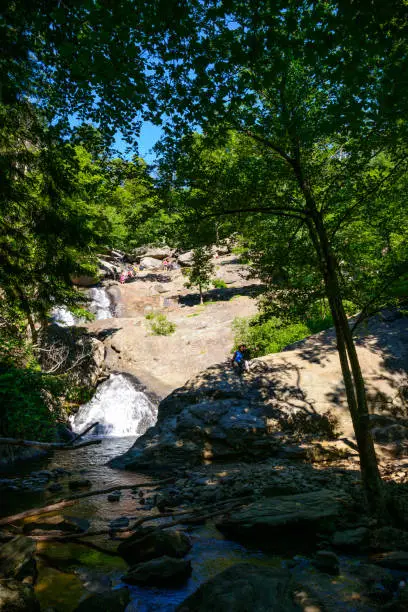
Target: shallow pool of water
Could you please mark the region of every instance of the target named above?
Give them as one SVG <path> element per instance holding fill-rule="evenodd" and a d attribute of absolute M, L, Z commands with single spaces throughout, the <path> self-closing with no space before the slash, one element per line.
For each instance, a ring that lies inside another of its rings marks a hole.
<path fill-rule="evenodd" d="M 136 473 L 113 469 L 106 465 L 109 460 L 127 451 L 132 445 L 135 438 L 126 438 L 106 438 L 98 445 L 93 445 L 70 451 L 55 451 L 50 456 L 17 463 L 13 466 L 3 470 L 0 476 L 10 478 L 17 477 L 21 478 L 28 477 L 31 472 L 45 469 L 50 470 L 57 468 L 63 468 L 71 473 L 71 477 L 64 477 L 57 481 L 63 485 L 63 490 L 53 493 L 47 490 L 43 492 L 33 492 L 19 491 L 2 493 L 0 515 L 4 516 L 34 507 L 47 504 L 66 496 L 72 495 L 67 486 L 70 479 L 82 476 L 92 481 L 91 490 L 149 481 L 149 477 Z M 97 522 L 113 518 L 120 515 L 135 511 L 136 505 L 129 494 L 124 494 L 120 502 L 113 504 L 107 500 L 107 495 L 93 497 L 82 501 L 75 506 L 71 514 L 80 515 L 92 519 Z"/>

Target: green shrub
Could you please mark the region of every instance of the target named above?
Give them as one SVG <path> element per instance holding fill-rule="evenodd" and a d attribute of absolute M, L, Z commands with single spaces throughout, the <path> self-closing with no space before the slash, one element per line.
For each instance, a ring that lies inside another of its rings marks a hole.
<path fill-rule="evenodd" d="M 46 441 L 54 439 L 55 424 L 60 417 L 60 395 L 63 391 L 64 383 L 62 378 L 47 376 L 38 371 L 28 368 L 19 368 L 2 362 L 0 366 L 0 428 L 2 436 Z"/>
<path fill-rule="evenodd" d="M 154 313 L 152 312 L 144 317 L 149 320 L 151 330 L 153 335 L 161 335 L 165 336 L 170 335 L 175 332 L 176 328 L 176 324 L 169 321 L 165 315 L 161 313 Z"/>
<path fill-rule="evenodd" d="M 234 338 L 236 347 L 243 342 L 250 347 L 252 357 L 279 352 L 288 345 L 304 338 L 311 334 L 309 329 L 304 323 L 295 323 L 287 325 L 283 325 L 281 320 L 274 316 L 262 323 L 259 317 L 251 318 L 236 318 L 233 323 Z"/>
<path fill-rule="evenodd" d="M 303 322 L 296 321 L 289 323 L 283 321 L 277 317 L 271 317 L 265 321 L 259 315 L 251 318 L 236 318 L 233 322 L 232 326 L 234 334 L 234 346 L 237 347 L 244 342 L 251 350 L 251 356 L 254 357 L 282 351 L 287 346 L 303 339 L 313 334 L 327 329 L 332 326 L 332 319 L 330 315 L 323 317 L 316 316 Z"/>
<path fill-rule="evenodd" d="M 211 281 L 215 289 L 222 289 L 227 288 L 227 284 L 221 279 L 216 278 Z"/>

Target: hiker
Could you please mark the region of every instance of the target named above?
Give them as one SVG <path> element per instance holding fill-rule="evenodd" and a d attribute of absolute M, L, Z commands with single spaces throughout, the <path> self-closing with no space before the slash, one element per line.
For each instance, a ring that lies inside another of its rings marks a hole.
<path fill-rule="evenodd" d="M 249 367 L 245 358 L 245 351 L 247 351 L 245 344 L 241 344 L 236 351 L 235 351 L 231 361 L 231 365 L 236 369 L 240 376 L 244 371 L 248 371 Z"/>

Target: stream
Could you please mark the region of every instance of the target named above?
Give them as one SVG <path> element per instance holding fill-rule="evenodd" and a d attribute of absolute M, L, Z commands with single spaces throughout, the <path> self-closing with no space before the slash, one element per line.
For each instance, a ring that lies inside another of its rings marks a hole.
<path fill-rule="evenodd" d="M 92 482 L 91 490 L 154 481 L 145 474 L 112 469 L 106 463 L 111 459 L 127 451 L 139 435 L 155 422 L 157 409 L 149 399 L 128 376 L 117 374 L 101 384 L 93 399 L 81 408 L 73 420 L 74 430 L 83 430 L 88 423 L 100 420 L 99 434 L 104 434 L 101 444 L 88 446 L 74 451 L 55 451 L 48 456 L 17 464 L 0 473 L 1 478 L 18 479 L 19 488 L 2 493 L 0 515 L 4 516 L 34 507 L 46 505 L 72 494 L 68 484 L 71 479 L 86 478 Z M 121 558 L 108 553 L 115 550 L 118 542 L 105 536 L 92 537 L 92 543 L 106 550 L 108 554 L 77 542 L 37 542 L 39 576 L 35 589 L 43 610 L 51 609 L 60 612 L 72 612 L 87 594 L 124 586 L 121 580 L 128 566 Z M 239 544 L 226 540 L 210 523 L 193 529 L 191 535 L 193 545 L 187 558 L 192 561 L 193 575 L 182 588 L 173 589 L 130 587 L 131 599 L 126 612 L 152 612 L 158 610 L 171 612 L 204 581 L 231 565 L 244 561 L 257 564 L 280 565 L 281 559 L 255 551 L 249 551 Z M 124 490 L 118 502 L 109 501 L 107 494 L 86 498 L 61 512 L 64 518 L 77 523 L 84 529 L 106 529 L 112 520 L 127 516 L 130 522 L 152 511 L 146 510 L 137 492 Z M 33 490 L 32 483 L 38 473 L 45 470 L 42 490 Z M 55 485 L 60 488 L 56 492 L 52 490 Z M 149 496 L 149 488 L 144 493 Z"/>
<path fill-rule="evenodd" d="M 51 608 L 59 612 L 72 612 L 84 596 L 90 592 L 98 592 L 121 585 L 121 577 L 126 571 L 127 565 L 121 558 L 107 555 L 77 543 L 39 542 L 39 575 L 35 592 L 44 610 Z M 130 587 L 131 599 L 125 612 L 151 612 L 156 611 L 171 612 L 204 581 L 231 565 L 245 561 L 257 564 L 280 566 L 280 558 L 266 555 L 258 551 L 249 551 L 239 544 L 227 540 L 209 523 L 194 529 L 191 534 L 193 546 L 187 558 L 192 560 L 193 574 L 184 587 L 175 589 Z M 104 438 L 101 444 L 89 446 L 72 452 L 57 451 L 47 458 L 40 458 L 27 464 L 21 464 L 1 476 L 26 477 L 34 471 L 59 468 L 69 471 L 72 477 L 82 476 L 91 480 L 94 488 L 98 488 L 146 482 L 152 480 L 144 474 L 111 469 L 106 464 L 110 459 L 126 451 L 135 439 L 131 437 Z M 124 516 L 135 519 L 146 513 L 137 496 L 130 491 L 124 491 L 119 501 L 114 503 L 108 501 L 106 494 L 85 499 L 62 512 L 63 517 L 77 521 L 85 527 L 89 522 L 94 529 L 106 527 L 111 520 Z M 51 502 L 61 496 L 49 492 L 24 494 L 20 492 L 8 493 L 5 502 L 1 507 L 1 516 Z M 105 536 L 91 540 L 106 549 L 115 548 L 117 542 L 113 540 L 108 541 Z M 65 490 L 62 496 L 70 493 Z"/>

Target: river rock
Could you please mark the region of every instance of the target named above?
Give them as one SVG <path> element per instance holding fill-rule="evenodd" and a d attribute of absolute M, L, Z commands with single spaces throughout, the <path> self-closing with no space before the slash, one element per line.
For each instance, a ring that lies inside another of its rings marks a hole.
<path fill-rule="evenodd" d="M 8 579 L 4 580 L 0 580 L 0 612 L 40 612 L 40 604 L 36 598 L 32 587 L 26 584 L 22 584 L 13 580 Z"/>
<path fill-rule="evenodd" d="M 37 577 L 37 569 L 34 557 L 36 547 L 34 541 L 27 537 L 23 536 L 18 536 L 0 547 L 0 575 L 1 577 L 23 581 L 29 584 L 34 584 Z"/>
<path fill-rule="evenodd" d="M 344 513 L 346 506 L 352 503 L 350 498 L 344 493 L 322 489 L 308 493 L 263 499 L 259 502 L 255 502 L 235 512 L 218 523 L 217 527 L 229 537 L 245 542 L 250 542 L 267 550 L 279 552 L 296 551 L 316 548 L 319 533 L 325 531 L 329 532 L 334 530 L 336 522 Z"/>
<path fill-rule="evenodd" d="M 131 568 L 127 574 L 122 578 L 124 582 L 134 585 L 147 586 L 167 586 L 174 587 L 183 584 L 189 577 L 192 571 L 191 562 L 185 560 L 165 556 L 153 559 L 137 565 Z"/>
<path fill-rule="evenodd" d="M 88 479 L 84 478 L 79 478 L 71 480 L 68 483 L 69 488 L 72 490 L 76 490 L 86 488 L 88 488 L 92 486 L 92 482 Z"/>
<path fill-rule="evenodd" d="M 372 562 L 382 567 L 388 568 L 393 570 L 397 570 L 404 571 L 408 570 L 408 552 L 402 551 L 397 550 L 372 556 L 370 559 Z"/>
<path fill-rule="evenodd" d="M 357 576 L 370 588 L 375 584 L 381 584 L 387 591 L 392 592 L 395 588 L 398 581 L 389 570 L 372 564 L 358 562 L 360 563 L 353 564 L 352 573 Z"/>
<path fill-rule="evenodd" d="M 332 541 L 333 546 L 345 550 L 360 550 L 368 545 L 369 531 L 366 527 L 359 527 L 355 529 L 346 530 L 342 531 L 338 531 L 333 534 Z"/>
<path fill-rule="evenodd" d="M 314 566 L 321 571 L 333 575 L 339 575 L 339 559 L 335 553 L 331 551 L 321 550 L 316 553 L 315 558 L 313 562 Z"/>
<path fill-rule="evenodd" d="M 178 262 L 181 266 L 185 266 L 187 267 L 191 265 L 193 261 L 193 256 L 194 254 L 192 250 L 184 253 L 178 256 Z"/>
<path fill-rule="evenodd" d="M 76 607 L 75 612 L 101 612 L 105 611 L 110 612 L 124 612 L 130 600 L 130 596 L 128 588 L 121 588 L 100 593 L 94 593 L 88 596 Z"/>
<path fill-rule="evenodd" d="M 114 491 L 107 495 L 107 497 L 108 501 L 113 502 L 117 502 L 120 500 L 122 493 L 121 491 Z"/>
<path fill-rule="evenodd" d="M 294 584 L 288 571 L 281 569 L 265 567 L 259 567 L 248 564 L 238 564 L 227 569 L 205 583 L 194 593 L 178 606 L 177 612 L 291 612 L 300 611 L 300 607 L 294 604 L 293 599 Z"/>
<path fill-rule="evenodd" d="M 162 262 L 161 260 L 150 257 L 143 257 L 140 262 L 140 264 L 143 268 L 152 269 L 158 269 L 162 267 Z"/>
<path fill-rule="evenodd" d="M 118 553 L 130 564 L 135 564 L 165 555 L 168 557 L 180 558 L 187 554 L 191 547 L 191 542 L 189 537 L 183 532 L 176 530 L 165 531 L 161 530 L 153 531 L 146 529 L 141 532 L 136 533 L 121 542 L 118 547 Z"/>
<path fill-rule="evenodd" d="M 378 551 L 389 551 L 398 549 L 404 551 L 408 551 L 408 532 L 392 527 L 385 526 L 375 530 L 370 533 L 370 549 Z"/>
<path fill-rule="evenodd" d="M 167 246 L 162 246 L 164 247 L 149 247 L 145 253 L 144 252 L 144 257 L 149 257 L 155 259 L 162 260 L 166 258 L 171 256 L 172 252 L 171 248 Z"/>

